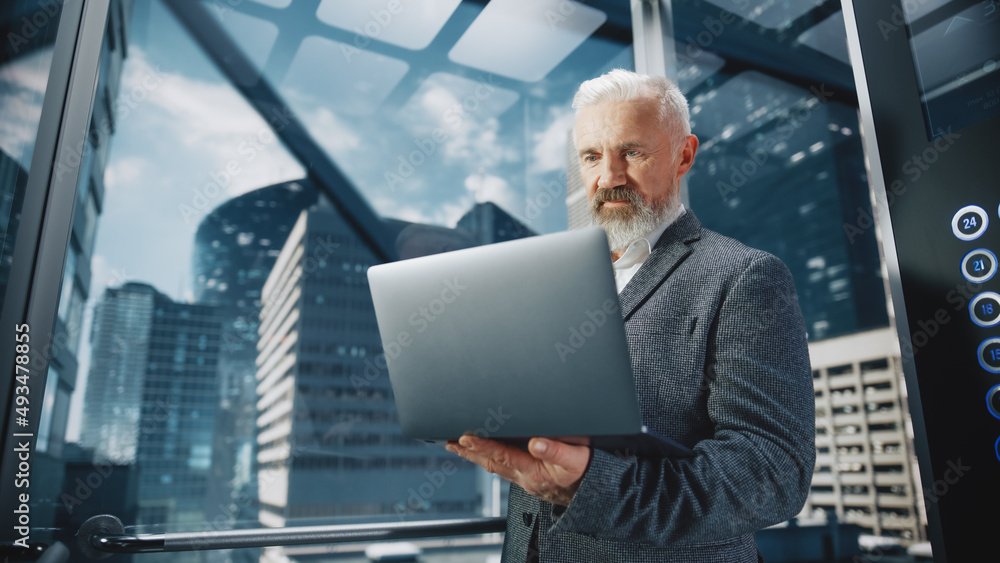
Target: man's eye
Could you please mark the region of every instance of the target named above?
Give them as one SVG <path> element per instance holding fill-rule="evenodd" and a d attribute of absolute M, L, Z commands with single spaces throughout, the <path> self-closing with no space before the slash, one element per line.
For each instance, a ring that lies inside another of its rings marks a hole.
<path fill-rule="evenodd" d="M 639 155 L 639 151 L 635 150 L 630 150 L 626 152 L 627 157 L 628 156 L 637 156 Z"/>
<path fill-rule="evenodd" d="M 593 155 L 589 155 L 584 158 L 584 160 L 587 162 L 596 162 L 597 158 L 597 156 Z"/>

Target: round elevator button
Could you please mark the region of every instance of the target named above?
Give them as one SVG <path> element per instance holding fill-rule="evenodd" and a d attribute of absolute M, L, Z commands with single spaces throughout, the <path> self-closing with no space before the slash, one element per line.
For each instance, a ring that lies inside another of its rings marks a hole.
<path fill-rule="evenodd" d="M 986 281 L 993 277 L 997 269 L 997 259 L 993 252 L 984 248 L 979 248 L 968 252 L 963 258 L 961 266 L 963 276 L 969 281 L 975 283 L 981 283 Z"/>
<path fill-rule="evenodd" d="M 995 373 L 1000 373 L 1000 337 L 993 337 L 985 340 L 980 344 L 977 351 L 979 362 L 985 370 Z"/>
<path fill-rule="evenodd" d="M 962 208 L 953 216 L 952 223 L 953 234 L 961 240 L 970 241 L 980 237 L 985 231 L 988 225 L 989 217 L 984 209 L 975 205 L 970 205 Z"/>
<path fill-rule="evenodd" d="M 993 292 L 982 292 L 974 297 L 970 303 L 969 307 L 970 317 L 975 324 L 982 327 L 990 327 L 1000 324 L 1000 294 Z"/>
<path fill-rule="evenodd" d="M 993 417 L 1000 419 L 1000 384 L 997 384 L 988 391 L 986 398 L 987 406 L 988 410 Z"/>

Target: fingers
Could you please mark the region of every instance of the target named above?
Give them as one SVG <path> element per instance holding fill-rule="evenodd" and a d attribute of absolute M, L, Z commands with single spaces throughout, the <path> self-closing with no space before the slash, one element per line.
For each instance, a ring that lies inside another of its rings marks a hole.
<path fill-rule="evenodd" d="M 463 457 L 481 466 L 488 471 L 499 475 L 509 480 L 513 480 L 519 473 L 530 471 L 538 463 L 531 456 L 518 448 L 510 446 L 491 440 L 479 438 L 469 435 L 460 438 L 458 443 L 449 443 L 446 449 Z"/>
<path fill-rule="evenodd" d="M 586 446 L 569 444 L 556 440 L 544 438 L 532 438 L 529 442 L 529 450 L 536 459 L 566 469 L 569 474 L 582 474 L 588 464 L 590 456 L 590 448 Z"/>

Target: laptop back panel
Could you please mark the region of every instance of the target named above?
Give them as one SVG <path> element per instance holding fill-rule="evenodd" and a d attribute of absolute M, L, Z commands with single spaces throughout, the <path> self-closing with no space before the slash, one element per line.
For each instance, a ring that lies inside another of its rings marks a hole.
<path fill-rule="evenodd" d="M 468 431 L 494 438 L 535 436 L 632 434 L 639 431 L 641 423 L 622 320 L 605 234 L 601 229 L 593 228 L 512 241 L 370 267 L 368 277 L 402 431 L 411 438 L 430 440 L 452 439 Z"/>

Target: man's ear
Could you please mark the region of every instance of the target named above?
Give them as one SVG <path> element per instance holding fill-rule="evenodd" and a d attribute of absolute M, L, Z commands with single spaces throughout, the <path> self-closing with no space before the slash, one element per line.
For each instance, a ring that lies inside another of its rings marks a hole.
<path fill-rule="evenodd" d="M 685 138 L 681 148 L 680 161 L 677 170 L 677 180 L 687 173 L 693 165 L 699 144 L 698 138 L 694 134 L 690 134 Z"/>

